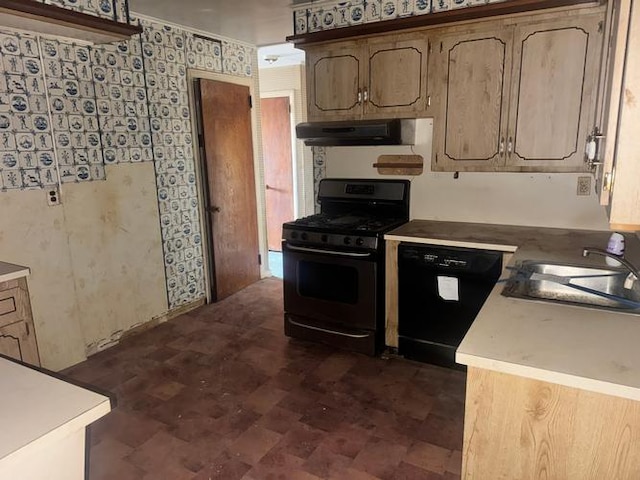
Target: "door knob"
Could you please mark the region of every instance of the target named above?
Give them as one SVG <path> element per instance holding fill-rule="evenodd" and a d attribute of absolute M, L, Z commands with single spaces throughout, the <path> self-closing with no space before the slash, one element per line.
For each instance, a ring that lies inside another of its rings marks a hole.
<path fill-rule="evenodd" d="M 220 207 L 214 206 L 210 206 L 205 209 L 210 213 L 216 213 L 220 212 Z"/>
<path fill-rule="evenodd" d="M 266 190 L 274 189 L 268 185 L 265 186 Z"/>

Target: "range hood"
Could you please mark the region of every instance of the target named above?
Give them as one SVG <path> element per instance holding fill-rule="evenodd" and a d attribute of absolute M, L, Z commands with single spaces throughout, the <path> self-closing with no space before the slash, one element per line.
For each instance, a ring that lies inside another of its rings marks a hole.
<path fill-rule="evenodd" d="M 355 146 L 378 145 L 400 145 L 404 144 L 411 145 L 415 144 L 415 119 L 389 119 L 387 120 L 372 120 L 325 122 L 317 122 L 301 123 L 296 126 L 296 137 L 304 140 L 306 145 L 313 146 Z"/>

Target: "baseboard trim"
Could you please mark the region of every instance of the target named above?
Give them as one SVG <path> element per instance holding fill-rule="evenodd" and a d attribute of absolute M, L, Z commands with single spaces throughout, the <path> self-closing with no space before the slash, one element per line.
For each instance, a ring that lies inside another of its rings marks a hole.
<path fill-rule="evenodd" d="M 201 298 L 189 303 L 176 308 L 165 313 L 152 318 L 151 320 L 140 325 L 134 327 L 124 332 L 121 338 L 125 338 L 130 336 L 139 334 L 154 328 L 159 325 L 196 309 L 206 304 L 206 297 L 201 297 Z"/>

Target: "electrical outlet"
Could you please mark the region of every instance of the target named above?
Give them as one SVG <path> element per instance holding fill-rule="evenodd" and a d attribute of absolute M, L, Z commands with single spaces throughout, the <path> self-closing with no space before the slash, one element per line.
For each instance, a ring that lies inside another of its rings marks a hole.
<path fill-rule="evenodd" d="M 589 196 L 591 193 L 591 178 L 593 177 L 587 176 L 580 176 L 577 180 L 577 196 Z"/>
<path fill-rule="evenodd" d="M 47 190 L 47 203 L 49 206 L 53 206 L 60 205 L 61 202 L 59 189 L 56 187 L 54 187 Z"/>

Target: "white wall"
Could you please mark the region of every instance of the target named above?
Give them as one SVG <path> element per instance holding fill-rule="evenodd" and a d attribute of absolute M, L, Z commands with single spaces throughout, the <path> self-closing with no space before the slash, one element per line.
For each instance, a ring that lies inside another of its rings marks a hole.
<path fill-rule="evenodd" d="M 31 271 L 28 282 L 42 366 L 54 370 L 59 370 L 84 360 L 86 356 L 133 326 L 148 321 L 167 312 L 166 292 L 153 163 L 107 165 L 107 181 L 62 185 L 62 205 L 47 207 L 45 190 L 2 192 L 0 215 L 0 259 L 30 267 Z"/>
<path fill-rule="evenodd" d="M 421 119 L 416 122 L 416 146 L 366 147 L 328 147 L 326 155 L 326 177 L 367 178 L 407 178 L 411 180 L 411 218 L 423 219 L 502 224 L 608 230 L 608 224 L 605 209 L 599 206 L 595 193 L 585 196 L 576 196 L 578 174 L 487 173 L 460 173 L 457 180 L 452 173 L 430 172 L 432 119 Z M 422 155 L 426 161 L 423 175 L 403 177 L 380 176 L 372 166 L 380 154 L 412 154 Z"/>

